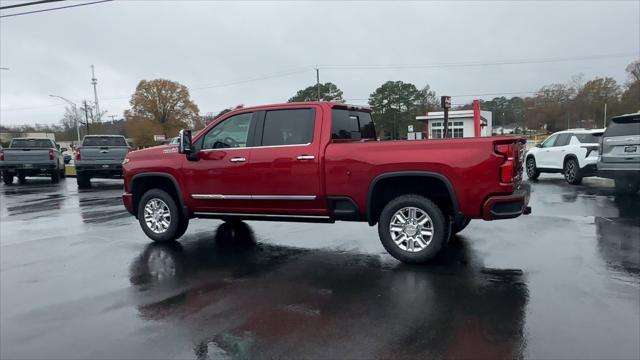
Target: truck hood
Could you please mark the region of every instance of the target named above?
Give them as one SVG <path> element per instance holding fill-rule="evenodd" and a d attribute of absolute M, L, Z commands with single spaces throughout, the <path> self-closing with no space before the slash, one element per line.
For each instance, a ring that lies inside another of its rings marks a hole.
<path fill-rule="evenodd" d="M 178 145 L 162 145 L 133 151 L 129 153 L 127 157 L 131 160 L 140 160 L 153 158 L 154 159 L 171 156 L 175 156 L 178 152 Z"/>

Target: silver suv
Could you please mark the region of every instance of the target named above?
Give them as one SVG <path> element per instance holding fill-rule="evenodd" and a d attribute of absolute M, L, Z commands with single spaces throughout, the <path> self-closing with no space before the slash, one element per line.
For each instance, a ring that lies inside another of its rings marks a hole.
<path fill-rule="evenodd" d="M 638 113 L 628 114 L 612 118 L 609 125 L 604 133 L 601 137 L 597 168 L 599 176 L 614 179 L 617 194 L 635 194 L 640 188 L 640 112 Z"/>

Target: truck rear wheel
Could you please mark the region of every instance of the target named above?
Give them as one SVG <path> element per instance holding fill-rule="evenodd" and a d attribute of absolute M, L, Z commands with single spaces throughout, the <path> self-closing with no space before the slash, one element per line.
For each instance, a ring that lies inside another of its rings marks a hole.
<path fill-rule="evenodd" d="M 13 174 L 6 171 L 2 172 L 2 177 L 4 184 L 9 185 L 13 183 L 14 174 L 13 176 Z"/>
<path fill-rule="evenodd" d="M 378 226 L 378 231 L 382 244 L 391 255 L 400 261 L 408 263 L 424 263 L 435 257 L 446 242 L 449 234 L 448 225 L 440 208 L 430 200 L 422 196 L 416 195 L 402 195 L 390 201 L 382 210 Z"/>
<path fill-rule="evenodd" d="M 90 177 L 86 174 L 82 172 L 76 172 L 76 177 L 78 188 L 86 188 L 90 187 Z"/>
<path fill-rule="evenodd" d="M 17 175 L 18 179 L 18 183 L 21 184 L 25 184 L 26 182 L 26 177 L 24 173 L 22 172 L 18 172 Z"/>
<path fill-rule="evenodd" d="M 188 219 L 184 218 L 179 211 L 175 201 L 167 192 L 159 189 L 153 189 L 146 191 L 140 200 L 138 207 L 138 218 L 140 225 L 147 236 L 153 240 L 159 242 L 164 242 L 174 240 L 183 235 L 188 225 Z"/>

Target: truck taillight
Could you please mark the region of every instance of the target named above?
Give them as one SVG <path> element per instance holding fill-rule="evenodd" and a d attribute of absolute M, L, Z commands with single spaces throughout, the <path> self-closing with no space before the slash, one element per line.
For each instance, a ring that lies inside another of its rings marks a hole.
<path fill-rule="evenodd" d="M 54 160 L 54 151 L 53 149 L 49 149 L 49 160 Z"/>
<path fill-rule="evenodd" d="M 75 160 L 81 160 L 81 150 L 80 152 L 81 148 L 79 147 L 77 147 L 76 150 L 76 155 Z"/>
<path fill-rule="evenodd" d="M 517 144 L 514 143 L 510 144 L 497 144 L 495 147 L 495 152 L 504 157 L 504 161 L 500 168 L 500 181 L 503 183 L 512 183 L 515 173 L 515 157 L 514 159 L 515 151 L 514 147 Z"/>

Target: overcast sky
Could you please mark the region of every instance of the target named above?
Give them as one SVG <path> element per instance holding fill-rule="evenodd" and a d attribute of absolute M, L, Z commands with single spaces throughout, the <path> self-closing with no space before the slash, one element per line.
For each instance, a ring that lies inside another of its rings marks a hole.
<path fill-rule="evenodd" d="M 467 103 L 477 94 L 532 92 L 546 84 L 569 81 L 572 75 L 584 73 L 586 79 L 609 76 L 622 83 L 626 80 L 625 65 L 640 57 L 640 1 L 526 2 L 289 2 L 133 1 L 124 0 L 0 19 L 0 66 L 10 68 L 0 71 L 0 123 L 7 124 L 58 123 L 64 111 L 64 103 L 47 95 L 61 95 L 76 102 L 93 99 L 90 65 L 95 64 L 101 108 L 120 118 L 139 80 L 165 78 L 186 84 L 203 114 L 239 104 L 252 105 L 285 101 L 299 89 L 315 83 L 315 64 L 320 65 L 321 81 L 337 83 L 350 103 L 364 103 L 373 90 L 387 80 L 401 80 L 421 87 L 428 84 L 440 95 L 454 95 L 453 103 Z M 323 69 L 322 65 L 374 65 L 508 62 L 513 60 L 617 55 L 621 56 L 587 60 L 490 66 L 428 67 L 409 69 Z M 69 2 L 58 3 L 6 10 L 1 15 L 65 5 Z M 253 81 L 243 81 L 283 74 L 288 75 Z M 0 1 L 4 7 L 17 1 Z"/>

